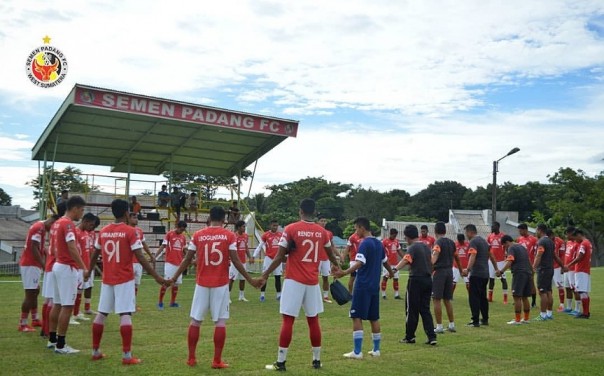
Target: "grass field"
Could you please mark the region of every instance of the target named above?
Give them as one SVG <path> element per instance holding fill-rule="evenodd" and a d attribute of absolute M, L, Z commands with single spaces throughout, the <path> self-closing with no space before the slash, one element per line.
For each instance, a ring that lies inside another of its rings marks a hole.
<path fill-rule="evenodd" d="M 501 304 L 501 284 L 496 285 L 495 296 L 497 301 L 490 306 L 490 327 L 466 328 L 470 314 L 464 287 L 456 289 L 454 304 L 458 332 L 439 336 L 437 347 L 423 345 L 425 338 L 420 325 L 417 333 L 418 343 L 414 345 L 398 344 L 404 333 L 404 300 L 393 300 L 390 282 L 388 300 L 381 303 L 382 357 L 359 360 L 343 359 L 342 354 L 352 349 L 351 323 L 347 316 L 349 305 L 326 304 L 325 311 L 320 317 L 323 334 L 322 353 L 323 370 L 318 371 L 311 369 L 311 355 L 306 320 L 297 320 L 287 362 L 288 373 L 295 375 L 314 375 L 318 373 L 333 375 L 410 375 L 511 375 L 515 374 L 576 375 L 599 374 L 604 364 L 604 268 L 592 269 L 592 317 L 588 320 L 577 320 L 564 314 L 555 314 L 555 321 L 518 326 L 505 325 L 513 316 L 513 306 Z M 281 321 L 271 279 L 267 292 L 267 301 L 260 304 L 258 291 L 247 286 L 246 295 L 250 303 L 237 302 L 237 291 L 232 292 L 231 318 L 227 324 L 227 340 L 223 357 L 232 367 L 224 370 L 214 370 L 210 368 L 213 352 L 213 324 L 203 324 L 197 354 L 199 364 L 194 369 L 186 365 L 188 316 L 194 283 L 190 276 L 185 279 L 178 298 L 182 308 L 168 308 L 160 312 L 155 307 L 159 287 L 150 279 L 144 279 L 139 294 L 139 304 L 144 310 L 134 315 L 133 353 L 144 360 L 142 365 L 122 366 L 118 317 L 109 315 L 101 347 L 108 357 L 102 361 L 90 362 L 91 338 L 91 323 L 87 322 L 68 328 L 68 344 L 83 351 L 78 355 L 60 356 L 45 348 L 45 341 L 35 333 L 21 333 L 16 330 L 23 296 L 22 286 L 15 278 L 1 277 L 0 284 L 2 303 L 0 307 L 0 375 L 35 375 L 52 373 L 62 375 L 185 375 L 194 374 L 261 375 L 273 372 L 264 370 L 264 365 L 275 362 Z M 371 349 L 369 325 L 365 325 L 364 353 Z M 101 283 L 97 280 L 93 292 L 94 307 Z M 406 286 L 406 275 L 401 280 L 401 287 Z"/>

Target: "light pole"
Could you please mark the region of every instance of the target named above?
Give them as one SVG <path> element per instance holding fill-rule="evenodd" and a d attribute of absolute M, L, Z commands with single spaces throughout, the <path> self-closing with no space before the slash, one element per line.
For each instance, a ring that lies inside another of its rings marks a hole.
<path fill-rule="evenodd" d="M 496 191 L 497 187 L 497 182 L 498 162 L 507 157 L 520 151 L 519 147 L 515 147 L 506 154 L 506 155 L 495 161 L 493 161 L 493 173 L 492 196 L 492 207 L 491 226 L 496 220 L 496 213 L 497 195 Z"/>

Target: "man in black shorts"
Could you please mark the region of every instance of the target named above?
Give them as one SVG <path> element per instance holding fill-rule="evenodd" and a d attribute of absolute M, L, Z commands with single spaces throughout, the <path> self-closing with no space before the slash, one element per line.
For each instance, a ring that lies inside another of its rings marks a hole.
<path fill-rule="evenodd" d="M 540 316 L 535 319 L 537 321 L 544 321 L 553 319 L 553 311 L 547 309 L 553 305 L 552 286 L 552 282 L 554 271 L 553 264 L 555 260 L 559 265 L 563 265 L 558 255 L 555 251 L 555 245 L 553 240 L 546 235 L 547 227 L 545 224 L 539 224 L 536 230 L 536 234 L 539 239 L 537 245 L 537 251 L 533 265 L 533 269 L 537 271 L 537 287 L 540 297 Z"/>
<path fill-rule="evenodd" d="M 458 268 L 461 270 L 461 263 L 457 255 L 455 243 L 452 240 L 445 237 L 446 231 L 446 227 L 444 222 L 437 222 L 434 227 L 435 234 L 437 239 L 433 248 L 431 262 L 432 262 L 434 271 L 432 276 L 433 280 L 432 295 L 434 306 L 434 313 L 436 321 L 435 333 L 440 334 L 444 334 L 444 329 L 442 323 L 442 307 L 441 302 L 443 299 L 449 321 L 448 332 L 456 332 L 452 303 L 453 295 L 453 261 L 455 260 Z"/>
<path fill-rule="evenodd" d="M 416 342 L 415 335 L 419 320 L 421 314 L 424 330 L 428 338 L 426 344 L 435 346 L 437 342 L 432 316 L 430 310 L 430 299 L 432 292 L 432 281 L 431 274 L 432 270 L 430 248 L 418 239 L 419 235 L 417 227 L 413 225 L 406 225 L 404 232 L 405 238 L 409 246 L 405 255 L 401 261 L 393 269 L 394 273 L 405 266 L 409 264 L 409 278 L 406 293 L 406 334 L 404 338 L 399 341 L 402 343 L 413 344 Z"/>
<path fill-rule="evenodd" d="M 503 246 L 507 253 L 506 262 L 502 269 L 496 273 L 497 277 L 507 270 L 511 268 L 513 277 L 512 284 L 512 292 L 514 303 L 515 319 L 508 322 L 511 325 L 519 325 L 523 323 L 528 323 L 531 309 L 528 298 L 532 293 L 532 278 L 533 272 L 526 249 L 521 245 L 513 241 L 512 237 L 508 235 L 504 235 L 501 240 Z M 521 312 L 524 311 L 524 317 L 521 321 Z"/>

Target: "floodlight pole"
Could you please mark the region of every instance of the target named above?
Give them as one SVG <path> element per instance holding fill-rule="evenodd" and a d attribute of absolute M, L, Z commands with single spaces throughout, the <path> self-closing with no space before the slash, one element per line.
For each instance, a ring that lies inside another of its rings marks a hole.
<path fill-rule="evenodd" d="M 520 150 L 517 146 L 511 150 L 505 155 L 499 159 L 493 162 L 493 172 L 492 195 L 492 206 L 491 221 L 491 225 L 496 221 L 496 217 L 497 195 L 497 182 L 498 162 L 507 157 L 520 151 Z"/>

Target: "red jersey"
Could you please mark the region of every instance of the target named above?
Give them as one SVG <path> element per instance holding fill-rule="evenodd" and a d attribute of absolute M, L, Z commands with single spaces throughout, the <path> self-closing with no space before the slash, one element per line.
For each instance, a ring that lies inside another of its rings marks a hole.
<path fill-rule="evenodd" d="M 76 230 L 77 244 L 80 255 L 84 264 L 88 267 L 90 263 L 90 256 L 93 251 L 94 245 L 94 235 L 90 232 L 82 230 L 78 227 Z"/>
<path fill-rule="evenodd" d="M 382 240 L 382 241 L 388 260 L 389 265 L 397 265 L 399 261 L 399 257 L 400 245 L 398 239 L 391 240 L 390 238 L 386 238 Z"/>
<path fill-rule="evenodd" d="M 578 245 L 577 255 L 582 254 L 584 255 L 581 261 L 575 264 L 575 271 L 576 273 L 580 272 L 590 274 L 591 259 L 592 249 L 592 245 L 590 241 L 585 239 Z"/>
<path fill-rule="evenodd" d="M 68 217 L 64 216 L 59 219 L 53 224 L 51 234 L 51 243 L 54 247 L 51 251 L 55 254 L 56 262 L 78 269 L 79 266 L 69 253 L 68 242 L 73 241 L 77 244 L 75 230 L 76 232 L 76 227 L 73 221 Z"/>
<path fill-rule="evenodd" d="M 102 256 L 103 269 L 102 282 L 108 285 L 118 285 L 130 281 L 134 279 L 134 273 L 132 265 L 132 258 L 135 258 L 134 251 L 138 249 L 142 249 L 142 244 L 134 228 L 124 222 L 110 224 L 101 229 L 95 245 L 97 249 L 101 250 Z"/>
<path fill-rule="evenodd" d="M 505 235 L 503 232 L 499 232 L 498 234 L 492 233 L 487 237 L 487 242 L 494 257 L 497 262 L 505 261 L 505 251 L 501 242 L 501 238 Z"/>
<path fill-rule="evenodd" d="M 177 234 L 175 230 L 172 230 L 167 233 L 162 243 L 165 247 L 165 261 L 171 264 L 176 265 L 180 265 L 183 259 L 183 252 L 186 245 L 186 238 L 183 233 Z"/>
<path fill-rule="evenodd" d="M 135 230 L 138 237 L 141 242 L 141 245 L 144 241 L 145 242 L 144 232 L 143 232 L 142 228 L 138 227 L 134 227 Z M 133 264 L 138 263 L 140 263 L 136 257 L 133 257 Z"/>
<path fill-rule="evenodd" d="M 427 245 L 428 245 L 429 248 L 432 249 L 435 243 L 436 239 L 433 237 L 429 235 L 425 236 L 427 237 L 422 237 L 421 234 L 418 239 L 419 239 L 419 241 Z"/>
<path fill-rule="evenodd" d="M 55 232 L 54 223 L 49 232 L 50 234 L 49 246 L 46 252 L 45 268 L 44 269 L 45 272 L 52 272 L 53 266 L 56 261 L 55 252 L 54 254 L 55 244 L 54 245 L 55 241 L 56 236 L 53 236 L 54 232 Z"/>
<path fill-rule="evenodd" d="M 234 233 L 225 229 L 220 226 L 210 226 L 197 231 L 193 235 L 188 248 L 189 251 L 196 251 L 197 263 L 197 270 L 196 283 L 201 286 L 206 287 L 219 287 L 229 284 L 229 272 L 230 250 L 237 251 L 237 239 Z"/>
<path fill-rule="evenodd" d="M 535 258 L 537 245 L 537 241 L 538 241 L 536 237 L 531 235 L 526 235 L 528 236 L 520 236 L 517 240 L 516 242 L 523 246 L 527 251 L 529 256 L 529 259 L 532 266 Z"/>
<path fill-rule="evenodd" d="M 21 255 L 19 263 L 20 266 L 35 266 L 41 268 L 45 266 L 37 263 L 33 253 L 33 242 L 37 243 L 39 247 L 39 253 L 42 259 L 44 256 L 44 246 L 46 230 L 45 226 L 44 221 L 38 221 L 29 228 L 27 236 L 26 241 L 25 247 Z"/>
<path fill-rule="evenodd" d="M 281 238 L 282 233 L 278 231 L 276 232 L 266 231 L 262 236 L 261 240 L 265 245 L 265 255 L 270 258 L 274 259 L 278 252 L 279 248 L 279 242 Z"/>
<path fill-rule="evenodd" d="M 578 249 L 578 243 L 574 241 L 568 240 L 565 247 L 565 252 L 563 260 L 566 266 L 567 265 L 576 257 L 576 252 Z"/>
<path fill-rule="evenodd" d="M 237 253 L 238 257 L 241 262 L 242 263 L 246 263 L 247 259 L 248 243 L 249 237 L 247 233 L 244 233 L 240 235 L 236 233 L 235 232 L 236 237 L 236 241 Z"/>
<path fill-rule="evenodd" d="M 554 237 L 553 241 L 554 241 L 555 248 L 555 252 L 561 260 L 564 260 L 565 246 L 565 241 L 558 237 Z M 556 262 L 555 258 L 553 262 L 554 268 L 560 268 L 560 265 Z"/>
<path fill-rule="evenodd" d="M 468 262 L 468 257 L 469 243 L 468 241 L 464 241 L 464 243 L 455 242 L 457 254 L 460 260 L 462 269 L 463 269 L 467 268 Z"/>
<path fill-rule="evenodd" d="M 319 254 L 319 260 L 322 261 L 328 261 L 329 259 L 326 252 L 324 251 Z M 326 231 L 329 236 L 329 240 L 332 245 L 333 243 L 333 234 L 331 231 L 327 230 Z"/>
<path fill-rule="evenodd" d="M 362 240 L 355 232 L 348 238 L 347 245 L 349 248 L 349 258 L 350 262 L 355 261 L 358 248 Z"/>
<path fill-rule="evenodd" d="M 314 222 L 303 221 L 299 221 L 285 227 L 283 234 L 280 240 L 279 245 L 289 250 L 287 261 L 287 273 L 285 278 L 293 280 L 306 285 L 317 285 L 318 281 L 319 263 L 320 263 L 319 256 L 321 252 L 325 253 L 325 247 L 331 247 L 328 231 Z M 294 241 L 295 248 L 289 249 L 289 242 Z"/>

